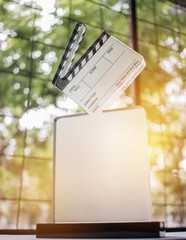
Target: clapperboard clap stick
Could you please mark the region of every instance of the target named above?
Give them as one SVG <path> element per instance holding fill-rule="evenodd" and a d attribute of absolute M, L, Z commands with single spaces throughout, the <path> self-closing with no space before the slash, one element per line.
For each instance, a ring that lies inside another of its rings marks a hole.
<path fill-rule="evenodd" d="M 80 58 L 79 61 L 73 66 L 75 67 L 71 68 L 72 64 L 77 52 L 84 35 L 86 31 L 86 27 L 83 23 L 79 22 L 78 21 L 67 46 L 63 55 L 60 63 L 56 73 L 52 82 L 59 90 L 63 91 L 63 90 L 68 84 L 70 80 L 68 79 L 72 79 L 74 77 L 75 73 L 75 68 L 77 72 L 78 67 L 80 70 L 83 66 L 82 65 L 82 61 Z"/>
<path fill-rule="evenodd" d="M 143 57 L 113 37 L 108 32 L 104 31 L 76 63 L 72 68 L 72 64 L 86 30 L 84 23 L 78 22 L 75 28 L 62 58 L 52 83 L 61 91 L 62 91 L 70 97 L 90 114 L 106 109 L 131 83 L 142 70 L 144 68 L 145 64 Z M 60 223 L 55 221 L 52 223 L 41 223 L 37 224 L 36 237 L 41 238 L 147 238 L 147 237 L 151 238 L 160 237 L 165 227 L 159 222 L 153 222 L 149 221 L 143 222 L 81 222 L 66 222 Z"/>

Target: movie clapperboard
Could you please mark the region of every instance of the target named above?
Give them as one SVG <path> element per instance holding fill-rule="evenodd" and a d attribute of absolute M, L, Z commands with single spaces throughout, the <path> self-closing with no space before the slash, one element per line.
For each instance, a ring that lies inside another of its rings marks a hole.
<path fill-rule="evenodd" d="M 89 114 L 108 109 L 111 105 L 128 87 L 144 68 L 146 64 L 142 56 L 108 33 L 109 32 L 104 31 L 89 48 L 76 63 L 72 66 L 73 61 L 76 55 L 78 49 L 86 31 L 86 27 L 83 23 L 79 22 L 76 25 L 65 51 L 52 82 L 58 89 L 62 91 L 85 110 Z"/>

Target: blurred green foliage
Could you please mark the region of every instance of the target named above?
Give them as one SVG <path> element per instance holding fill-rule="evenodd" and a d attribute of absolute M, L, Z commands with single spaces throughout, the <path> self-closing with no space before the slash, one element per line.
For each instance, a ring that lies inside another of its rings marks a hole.
<path fill-rule="evenodd" d="M 114 36 L 128 45 L 130 41 L 129 30 L 129 6 L 127 0 L 60 0 L 46 1 L 38 0 L 34 1 L 30 0 L 0 0 L 0 7 L 0 107 L 0 222 L 1 228 L 33 228 L 38 221 L 51 221 L 52 169 L 52 146 L 53 121 L 56 116 L 82 111 L 78 106 L 67 98 L 51 84 L 52 80 L 70 36 L 77 21 L 83 21 L 87 26 L 87 32 L 82 43 L 76 59 L 88 48 L 104 29 L 108 31 Z M 184 84 L 186 73 L 186 24 L 186 10 L 168 1 L 136 0 L 138 41 L 139 51 L 145 58 L 147 66 L 140 76 L 140 92 L 141 104 L 145 109 L 147 114 L 150 152 L 153 217 L 155 219 L 166 221 L 167 226 L 186 226 L 186 146 L 184 142 L 185 132 L 185 93 Z M 130 87 L 117 102 L 116 107 L 126 107 L 133 105 L 133 95 Z"/>

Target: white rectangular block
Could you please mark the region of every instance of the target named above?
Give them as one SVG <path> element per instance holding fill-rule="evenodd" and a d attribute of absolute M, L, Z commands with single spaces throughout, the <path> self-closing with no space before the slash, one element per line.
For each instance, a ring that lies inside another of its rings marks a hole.
<path fill-rule="evenodd" d="M 54 167 L 53 218 L 54 222 L 102 222 L 135 221 L 146 221 L 151 220 L 151 196 L 149 174 L 150 176 L 148 153 L 148 146 L 146 122 L 146 117 L 144 109 L 138 107 L 134 108 L 122 109 L 93 114 L 82 114 L 60 117 L 55 120 L 54 139 Z"/>

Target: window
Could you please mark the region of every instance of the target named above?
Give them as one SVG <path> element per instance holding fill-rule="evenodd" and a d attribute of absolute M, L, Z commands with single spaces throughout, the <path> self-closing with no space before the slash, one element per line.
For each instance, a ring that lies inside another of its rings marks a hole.
<path fill-rule="evenodd" d="M 77 21 L 83 21 L 87 27 L 87 31 L 77 55 L 77 59 L 91 45 L 104 29 L 123 42 L 128 45 L 133 41 L 130 34 L 130 6 L 127 0 L 54 0 L 46 2 L 39 0 L 3 0 L 0 4 L 1 9 L 0 20 L 0 88 L 0 222 L 1 228 L 19 229 L 28 228 L 35 228 L 35 223 L 51 221 L 52 169 L 52 148 L 53 119 L 57 116 L 83 111 L 75 103 L 60 92 L 51 83 L 62 55 Z M 186 7 L 184 1 L 136 0 L 136 14 L 137 36 L 136 42 L 140 53 L 144 56 L 147 66 L 138 79 L 138 85 L 128 88 L 113 106 L 114 108 L 131 106 L 135 104 L 134 98 L 139 94 L 139 104 L 145 108 L 147 114 L 148 124 L 151 171 L 151 178 L 153 209 L 153 219 L 165 221 L 167 227 L 186 226 L 186 144 L 184 140 L 185 128 L 185 93 L 184 82 L 186 74 L 186 45 Z"/>

